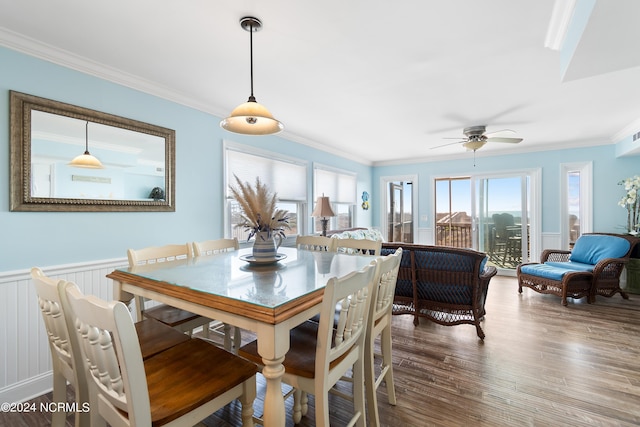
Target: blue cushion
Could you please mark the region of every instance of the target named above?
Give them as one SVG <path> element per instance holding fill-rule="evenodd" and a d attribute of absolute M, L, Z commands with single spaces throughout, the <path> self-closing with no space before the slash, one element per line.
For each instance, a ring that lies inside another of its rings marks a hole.
<path fill-rule="evenodd" d="M 553 266 L 546 264 L 532 264 L 522 266 L 520 271 L 525 274 L 542 277 L 548 279 L 561 281 L 565 274 L 572 271 L 567 269 Z"/>
<path fill-rule="evenodd" d="M 546 262 L 545 264 L 549 266 L 561 268 L 570 270 L 575 271 L 582 271 L 593 272 L 594 268 L 594 264 L 587 264 L 570 261 L 568 262 Z"/>
<path fill-rule="evenodd" d="M 575 262 L 595 265 L 601 260 L 608 258 L 618 258 L 622 257 L 629 251 L 630 245 L 629 241 L 623 238 L 609 235 L 582 235 L 576 242 L 571 254 L 569 260 Z"/>

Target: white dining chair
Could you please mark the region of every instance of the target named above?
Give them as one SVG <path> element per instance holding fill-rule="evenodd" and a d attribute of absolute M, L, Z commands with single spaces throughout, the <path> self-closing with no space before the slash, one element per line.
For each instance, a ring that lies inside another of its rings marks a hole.
<path fill-rule="evenodd" d="M 303 236 L 299 234 L 296 238 L 296 247 L 299 249 L 314 251 L 320 251 L 335 252 L 336 248 L 335 244 L 337 239 L 329 238 L 331 237 L 321 236 L 307 235 Z"/>
<path fill-rule="evenodd" d="M 192 242 L 194 256 L 199 257 L 210 256 L 219 254 L 225 252 L 237 251 L 239 248 L 238 238 L 229 238 Z M 213 321 L 208 328 L 216 334 L 221 326 L 223 337 L 223 345 L 226 350 L 236 352 L 240 346 L 241 342 L 241 328 L 232 326 L 221 322 Z M 232 328 L 233 330 L 233 338 L 232 335 Z"/>
<path fill-rule="evenodd" d="M 201 327 L 205 338 L 208 337 L 209 325 L 212 320 L 189 311 L 174 307 L 165 304 L 153 303 L 147 299 L 140 296 L 134 296 L 138 321 L 144 318 L 152 318 L 177 329 L 182 332 L 192 335 L 195 330 Z M 140 265 L 167 262 L 172 262 L 192 258 L 192 244 L 170 244 L 165 246 L 149 247 L 136 250 L 132 249 L 128 249 L 127 253 L 130 268 Z"/>
<path fill-rule="evenodd" d="M 77 336 L 78 348 L 87 369 L 87 379 L 97 398 L 97 404 L 91 406 L 91 412 L 95 412 L 111 426 L 193 426 L 236 399 L 242 403 L 242 420 L 244 426 L 253 426 L 253 402 L 256 396 L 255 365 L 204 340 L 192 338 L 144 360 L 136 338 L 136 331 L 127 307 L 120 301 L 107 302 L 91 295 L 84 296 L 75 284 L 63 281 L 58 285 L 67 324 L 73 325 L 73 333 Z"/>
<path fill-rule="evenodd" d="M 336 238 L 336 251 L 340 253 L 361 254 L 380 255 L 381 252 L 382 242 L 368 239 Z"/>
<path fill-rule="evenodd" d="M 367 401 L 368 418 L 370 425 L 375 427 L 380 426 L 376 392 L 382 382 L 385 381 L 389 404 L 396 405 L 396 400 L 392 361 L 392 350 L 391 327 L 392 311 L 396 285 L 403 250 L 399 247 L 394 253 L 381 258 L 377 283 L 378 290 L 374 293 L 375 299 L 371 301 L 371 311 L 365 339 L 365 386 Z M 379 374 L 376 378 L 376 367 L 375 363 L 376 357 L 383 359 L 379 368 Z M 375 344 L 378 337 L 380 337 L 380 355 L 375 353 Z"/>
<path fill-rule="evenodd" d="M 53 394 L 52 401 L 58 404 L 66 403 L 67 387 L 67 380 L 75 390 L 75 400 L 80 408 L 85 409 L 84 404 L 89 403 L 90 407 L 94 407 L 96 399 L 91 393 L 92 389 L 88 386 L 87 375 L 83 363 L 76 336 L 73 332 L 73 324 L 68 325 L 63 309 L 63 305 L 58 286 L 65 281 L 46 276 L 41 269 L 34 267 L 31 271 L 31 276 L 37 293 L 39 306 L 42 313 L 52 357 Z M 148 358 L 189 339 L 186 335 L 153 319 L 147 319 L 135 323 L 136 334 L 139 342 L 143 358 Z M 97 411 L 83 411 L 75 412 L 75 425 L 79 427 L 104 425 L 104 421 L 97 416 Z M 66 413 L 62 411 L 53 411 L 52 416 L 52 427 L 65 426 Z"/>
<path fill-rule="evenodd" d="M 70 333 L 67 326 L 57 287 L 60 280 L 47 277 L 40 268 L 34 267 L 31 271 L 31 276 L 37 293 L 39 307 L 42 314 L 52 358 L 52 370 L 53 384 L 52 401 L 64 408 L 67 401 L 67 380 L 75 390 L 75 401 L 80 408 L 91 402 L 84 369 L 76 369 L 83 366 L 81 355 L 72 351 L 70 340 Z M 96 419 L 92 424 L 92 412 L 80 411 L 75 414 L 75 427 L 101 424 Z M 65 425 L 67 413 L 63 411 L 53 411 L 51 423 L 52 427 L 61 427 Z"/>
<path fill-rule="evenodd" d="M 375 260 L 360 271 L 353 272 L 341 278 L 331 278 L 324 289 L 320 318 L 320 322 L 307 321 L 290 331 L 290 348 L 283 362 L 285 370 L 282 381 L 294 387 L 294 409 L 293 420 L 297 424 L 308 409 L 306 400 L 302 400 L 302 393 L 312 393 L 315 397 L 316 426 L 329 426 L 329 391 L 347 372 L 351 371 L 354 379 L 353 396 L 342 396 L 353 401 L 354 414 L 349 425 L 366 426 L 365 394 L 364 385 L 365 336 L 369 319 L 370 301 L 373 296 L 379 262 Z M 239 355 L 252 361 L 261 366 L 262 360 L 257 350 L 257 341 L 253 341 L 240 348 Z M 334 324 L 336 307 L 340 307 L 338 322 Z"/>

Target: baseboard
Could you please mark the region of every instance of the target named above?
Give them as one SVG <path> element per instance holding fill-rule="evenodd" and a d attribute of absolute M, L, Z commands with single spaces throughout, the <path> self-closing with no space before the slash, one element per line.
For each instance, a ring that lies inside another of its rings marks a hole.
<path fill-rule="evenodd" d="M 11 385 L 11 386 L 0 389 L 0 402 L 14 403 L 27 401 L 52 391 L 52 386 L 53 382 L 52 375 L 52 371 L 49 371 L 23 381 Z"/>

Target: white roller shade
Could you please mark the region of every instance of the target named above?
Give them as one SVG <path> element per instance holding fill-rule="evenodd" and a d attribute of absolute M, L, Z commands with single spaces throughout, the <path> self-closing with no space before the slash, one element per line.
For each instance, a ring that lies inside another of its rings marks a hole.
<path fill-rule="evenodd" d="M 357 199 L 356 192 L 356 175 L 317 167 L 314 170 L 314 192 L 315 198 L 323 194 L 329 197 L 332 203 L 340 203 L 355 204 Z"/>
<path fill-rule="evenodd" d="M 227 184 L 235 184 L 234 173 L 241 181 L 253 184 L 257 177 L 273 191 L 277 193 L 278 199 L 302 201 L 306 201 L 306 165 L 304 164 L 247 153 L 228 148 L 226 157 L 227 165 Z M 227 197 L 231 196 L 227 187 Z"/>

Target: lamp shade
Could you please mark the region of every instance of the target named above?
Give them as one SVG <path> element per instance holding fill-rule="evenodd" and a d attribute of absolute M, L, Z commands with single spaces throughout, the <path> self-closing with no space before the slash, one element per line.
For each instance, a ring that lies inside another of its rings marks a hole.
<path fill-rule="evenodd" d="M 485 140 L 471 140 L 462 144 L 467 150 L 471 150 L 475 151 L 479 149 L 485 145 L 487 141 Z"/>
<path fill-rule="evenodd" d="M 311 215 L 313 217 L 332 217 L 336 216 L 332 209 L 330 204 L 329 197 L 324 196 L 317 197 L 315 208 Z"/>
<path fill-rule="evenodd" d="M 253 135 L 263 135 L 274 134 L 282 131 L 284 127 L 282 123 L 275 119 L 268 109 L 254 100 L 250 100 L 238 106 L 231 112 L 230 116 L 220 122 L 220 126 L 224 129 L 235 133 Z"/>
<path fill-rule="evenodd" d="M 84 168 L 103 169 L 104 167 L 100 161 L 96 157 L 92 155 L 87 151 L 82 154 L 75 157 L 69 164 L 70 166 Z"/>
<path fill-rule="evenodd" d="M 87 120 L 85 128 L 85 151 L 83 154 L 79 155 L 72 159 L 69 163 L 70 166 L 84 168 L 102 169 L 104 167 L 100 161 L 95 156 L 91 155 L 88 149 L 88 133 L 89 121 Z"/>

